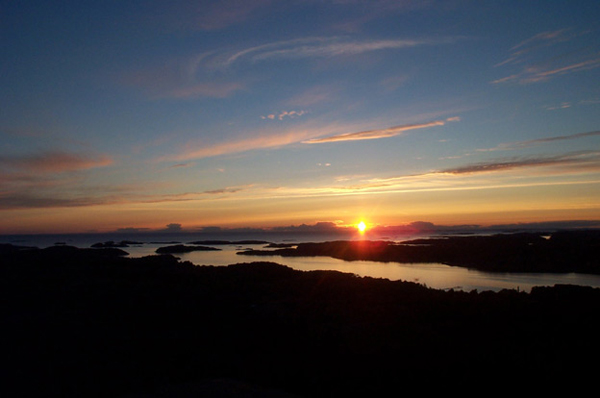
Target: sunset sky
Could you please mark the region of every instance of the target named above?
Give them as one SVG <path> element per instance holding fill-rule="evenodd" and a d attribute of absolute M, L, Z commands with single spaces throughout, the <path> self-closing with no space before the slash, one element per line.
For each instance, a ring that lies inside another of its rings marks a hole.
<path fill-rule="evenodd" d="M 184 229 L 206 227 L 268 227 L 331 222 L 341 226 L 365 221 L 368 226 L 392 226 L 424 221 L 442 225 L 519 223 L 573 220 L 600 220 L 600 1 L 553 1 L 383 0 L 65 1 L 0 1 L 0 140 L 0 233 L 113 231 L 122 228 L 160 228 L 179 223 Z"/>

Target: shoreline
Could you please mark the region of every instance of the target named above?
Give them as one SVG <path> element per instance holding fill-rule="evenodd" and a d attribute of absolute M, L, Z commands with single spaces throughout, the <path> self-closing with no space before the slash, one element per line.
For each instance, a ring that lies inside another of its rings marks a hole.
<path fill-rule="evenodd" d="M 478 292 L 442 291 L 411 282 L 362 277 L 335 271 L 299 271 L 271 262 L 238 263 L 227 266 L 197 266 L 167 254 L 128 259 L 118 248 L 79 249 L 66 245 L 34 250 L 3 249 L 3 261 L 0 267 L 0 290 L 5 298 L 0 306 L 0 325 L 5 336 L 2 390 L 25 396 L 98 397 L 159 397 L 161 392 L 182 385 L 199 385 L 216 380 L 232 380 L 250 388 L 278 391 L 280 396 L 313 397 L 385 394 L 402 384 L 429 383 L 433 376 L 443 389 L 493 385 L 499 376 L 508 391 L 529 386 L 541 390 L 540 380 L 547 379 L 582 386 L 596 379 L 588 359 L 598 355 L 596 315 L 600 309 L 600 289 L 569 285 L 533 288 L 529 293 L 512 290 Z"/>
<path fill-rule="evenodd" d="M 585 231 L 567 231 L 553 232 L 498 234 L 486 236 L 450 236 L 408 240 L 399 243 L 381 240 L 373 241 L 339 241 L 299 243 L 294 247 L 277 248 L 273 250 L 253 250 L 239 251 L 237 255 L 261 256 L 304 257 L 327 256 L 348 261 L 363 260 L 383 262 L 416 263 L 434 262 L 488 272 L 564 273 L 578 273 L 600 275 L 600 231 L 594 230 Z"/>

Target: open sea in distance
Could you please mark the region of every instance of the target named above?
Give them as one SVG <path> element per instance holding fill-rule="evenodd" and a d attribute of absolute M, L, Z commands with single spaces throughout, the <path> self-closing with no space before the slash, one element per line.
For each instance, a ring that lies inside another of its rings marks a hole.
<path fill-rule="evenodd" d="M 600 287 L 600 275 L 593 275 L 570 273 L 563 274 L 545 273 L 490 273 L 437 263 L 406 263 L 363 261 L 347 261 L 326 257 L 245 256 L 236 254 L 248 248 L 257 249 L 263 248 L 266 244 L 239 244 L 235 242 L 250 240 L 256 240 L 280 243 L 316 242 L 352 239 L 352 236 L 303 234 L 217 234 L 195 233 L 115 233 L 103 234 L 0 235 L 0 242 L 23 246 L 32 246 L 41 248 L 61 244 L 85 248 L 97 243 L 110 241 L 117 242 L 126 241 L 137 242 L 121 249 L 129 253 L 129 257 L 139 257 L 156 254 L 156 248 L 176 244 L 188 244 L 193 241 L 220 240 L 233 242 L 233 244 L 205 245 L 221 249 L 217 251 L 199 251 L 174 255 L 184 261 L 189 261 L 199 266 L 204 265 L 224 266 L 237 263 L 267 261 L 278 263 L 300 271 L 323 270 L 332 270 L 370 277 L 413 282 L 437 289 L 450 289 L 468 291 L 498 291 L 504 289 L 518 289 L 522 291 L 530 291 L 533 286 L 552 286 L 556 284 L 569 284 L 585 286 Z M 428 237 L 420 233 L 418 236 L 407 236 L 387 238 L 387 240 L 400 241 Z M 373 240 L 381 239 L 377 237 L 368 237 Z"/>

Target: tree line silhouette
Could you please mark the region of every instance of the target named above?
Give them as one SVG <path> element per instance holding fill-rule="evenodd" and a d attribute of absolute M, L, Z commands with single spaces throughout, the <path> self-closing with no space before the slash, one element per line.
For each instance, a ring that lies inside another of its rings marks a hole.
<path fill-rule="evenodd" d="M 350 261 L 359 260 L 412 263 L 435 262 L 492 272 L 543 272 L 600 274 L 600 230 L 586 230 L 584 231 L 562 231 L 551 233 L 526 233 L 498 234 L 486 236 L 456 236 L 416 239 L 398 243 L 389 241 L 347 240 L 340 241 L 299 243 L 296 247 L 286 247 L 273 250 L 249 250 L 237 253 L 241 255 L 273 255 L 302 257 L 307 256 L 327 256 Z"/>

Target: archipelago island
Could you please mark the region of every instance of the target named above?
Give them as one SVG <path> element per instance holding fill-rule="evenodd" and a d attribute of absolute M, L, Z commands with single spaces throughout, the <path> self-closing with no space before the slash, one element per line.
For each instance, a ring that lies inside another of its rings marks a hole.
<path fill-rule="evenodd" d="M 266 249 L 239 251 L 238 255 L 253 256 L 311 257 L 318 256 L 327 256 L 349 261 L 362 260 L 386 262 L 417 263 L 436 262 L 490 272 L 531 272 L 600 274 L 600 231 L 595 230 L 576 231 L 538 232 L 466 236 L 445 236 L 396 242 L 387 241 L 353 240 L 299 243 L 295 245 L 287 244 L 281 246 L 273 245 Z"/>

